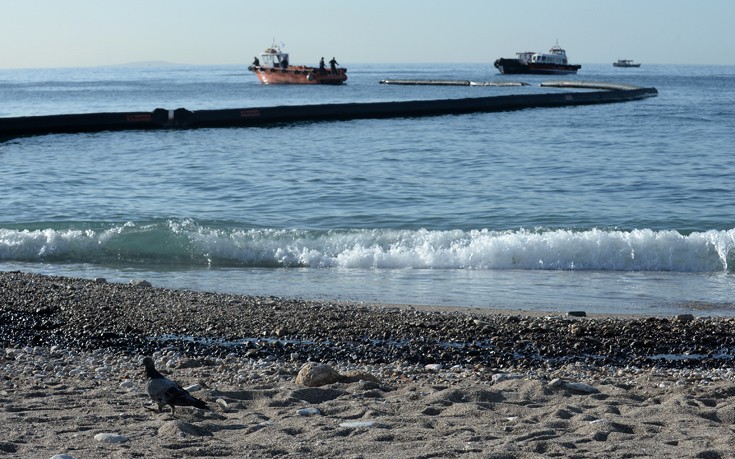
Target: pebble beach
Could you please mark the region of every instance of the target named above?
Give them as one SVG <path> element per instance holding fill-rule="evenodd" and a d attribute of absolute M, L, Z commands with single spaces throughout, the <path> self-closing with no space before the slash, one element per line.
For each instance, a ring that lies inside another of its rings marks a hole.
<path fill-rule="evenodd" d="M 549 314 L 465 308 L 434 308 L 405 305 L 354 304 L 271 297 L 256 297 L 156 288 L 143 280 L 120 285 L 100 279 L 65 278 L 3 271 L 0 284 L 0 457 L 41 458 L 299 457 L 391 458 L 616 458 L 653 457 L 731 458 L 735 449 L 735 318 L 686 315 L 672 317 L 588 316 L 581 311 Z M 211 409 L 177 408 L 175 413 L 150 409 L 141 359 L 151 355 L 160 371 L 206 402 Z M 302 376 L 307 367 L 327 368 L 337 376 L 333 380 L 308 385 Z"/>

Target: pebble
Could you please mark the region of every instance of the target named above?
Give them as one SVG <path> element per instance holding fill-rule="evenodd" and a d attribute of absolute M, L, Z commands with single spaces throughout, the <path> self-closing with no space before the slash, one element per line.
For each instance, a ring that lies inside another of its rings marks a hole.
<path fill-rule="evenodd" d="M 734 380 L 735 342 L 732 338 L 733 318 L 707 318 L 684 314 L 672 317 L 623 318 L 619 317 L 577 319 L 572 315 L 533 316 L 499 314 L 473 315 L 404 308 L 359 307 L 347 304 L 269 297 L 265 298 L 150 288 L 132 288 L 128 285 L 32 274 L 0 272 L 0 313 L 5 319 L 0 325 L 6 348 L 0 350 L 0 371 L 38 385 L 69 379 L 108 381 L 135 396 L 142 382 L 140 356 L 149 355 L 171 367 L 185 369 L 192 380 L 224 385 L 265 384 L 276 381 L 292 381 L 304 360 L 333 363 L 333 382 L 342 382 L 340 371 L 357 369 L 379 375 L 386 383 L 426 378 L 443 384 L 474 377 L 486 384 L 491 373 L 493 383 L 518 378 L 589 382 L 611 377 L 631 381 L 644 374 L 656 375 L 656 384 L 710 384 L 714 381 Z M 290 339 L 275 341 L 268 334 L 282 326 Z M 571 389 L 594 394 L 594 386 L 566 386 Z M 189 359 L 198 361 L 198 368 L 181 364 Z M 226 342 L 227 337 L 241 337 L 243 341 Z"/>
<path fill-rule="evenodd" d="M 192 392 L 196 392 L 201 390 L 202 388 L 201 384 L 196 383 L 185 387 L 184 386 L 184 390 L 191 393 Z"/>
<path fill-rule="evenodd" d="M 548 386 L 553 388 L 555 387 L 559 387 L 563 385 L 564 385 L 564 381 L 560 378 L 555 378 L 550 381 L 549 380 Z"/>
<path fill-rule="evenodd" d="M 680 314 L 676 316 L 675 317 L 675 321 L 680 322 L 689 322 L 694 320 L 694 316 L 691 314 Z"/>
<path fill-rule="evenodd" d="M 576 382 L 564 382 L 564 387 L 579 392 L 590 394 L 599 393 L 598 389 L 590 385 L 584 383 Z"/>
<path fill-rule="evenodd" d="M 223 399 L 222 398 L 218 398 L 215 402 L 223 411 L 226 411 L 227 410 L 229 406 L 227 402 Z"/>
<path fill-rule="evenodd" d="M 579 382 L 575 382 L 565 381 L 560 378 L 555 378 L 549 381 L 549 387 L 563 387 L 567 389 L 588 394 L 596 394 L 600 392 L 597 388 L 584 383 Z"/>
<path fill-rule="evenodd" d="M 152 287 L 151 283 L 145 280 L 141 279 L 132 279 L 134 280 L 130 280 L 129 284 L 133 286 L 140 287 Z"/>
<path fill-rule="evenodd" d="M 122 435 L 111 433 L 99 433 L 94 436 L 94 439 L 97 441 L 107 443 L 123 443 L 128 441 L 128 438 Z"/>
<path fill-rule="evenodd" d="M 125 390 L 130 391 L 134 390 L 135 386 L 135 385 L 132 381 L 128 380 L 127 380 L 120 383 L 120 387 Z"/>
<path fill-rule="evenodd" d="M 349 428 L 369 428 L 374 426 L 375 425 L 375 421 L 351 421 L 349 422 L 344 422 L 339 424 L 340 427 Z"/>
<path fill-rule="evenodd" d="M 318 415 L 322 414 L 320 410 L 316 408 L 303 408 L 296 411 L 298 415 L 303 416 L 307 416 Z"/>
<path fill-rule="evenodd" d="M 67 454 L 57 454 L 53 456 L 49 459 L 76 459 L 72 456 Z"/>
<path fill-rule="evenodd" d="M 495 373 L 497 374 L 493 374 L 491 378 L 494 383 L 498 383 L 504 381 L 510 380 L 519 379 L 523 378 L 525 376 L 523 374 L 511 373 L 512 374 L 504 373 Z"/>

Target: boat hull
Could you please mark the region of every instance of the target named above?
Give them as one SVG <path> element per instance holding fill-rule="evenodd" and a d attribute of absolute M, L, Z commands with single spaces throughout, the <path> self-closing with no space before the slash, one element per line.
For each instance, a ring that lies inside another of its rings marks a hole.
<path fill-rule="evenodd" d="M 500 58 L 495 61 L 494 66 L 498 69 L 501 74 L 529 74 L 552 75 L 559 75 L 576 74 L 582 65 L 567 65 L 551 64 L 529 63 L 522 63 L 519 59 L 507 58 Z"/>
<path fill-rule="evenodd" d="M 258 66 L 251 66 L 247 68 L 256 75 L 263 84 L 325 84 L 338 85 L 347 80 L 346 69 L 340 68 L 334 73 L 329 70 L 321 70 L 317 68 L 302 66 L 290 66 L 286 68 L 282 68 Z"/>
<path fill-rule="evenodd" d="M 614 67 L 633 68 L 638 68 L 642 65 L 640 63 L 634 64 L 625 64 L 617 63 L 618 62 L 614 63 L 613 64 Z"/>

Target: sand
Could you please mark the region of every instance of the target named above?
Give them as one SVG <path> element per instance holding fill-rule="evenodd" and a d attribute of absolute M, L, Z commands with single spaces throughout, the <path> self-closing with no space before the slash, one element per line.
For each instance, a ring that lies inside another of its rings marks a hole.
<path fill-rule="evenodd" d="M 382 362 L 364 358 L 340 358 L 338 353 L 321 362 L 344 374 L 355 370 L 375 378 L 308 387 L 296 383 L 296 376 L 305 362 L 304 353 L 219 352 L 209 355 L 183 347 L 175 341 L 150 353 L 160 371 L 183 386 L 200 385 L 191 394 L 209 403 L 209 411 L 179 406 L 173 416 L 167 408 L 161 412 L 151 409 L 141 362 L 145 347 L 135 338 L 129 347 L 97 339 L 94 346 L 53 344 L 41 338 L 67 329 L 41 321 L 30 326 L 7 323 L 29 310 L 48 318 L 49 293 L 65 283 L 78 285 L 80 281 L 14 273 L 3 273 L 0 312 L 5 335 L 0 363 L 0 456 L 26 458 L 74 457 L 155 458 L 189 457 L 377 458 L 615 458 L 652 457 L 735 458 L 735 372 L 730 358 L 702 360 L 703 364 L 669 365 L 594 364 L 581 359 L 562 362 L 551 360 L 499 368 L 479 363 L 405 361 L 411 358 Z M 89 281 L 90 296 L 76 295 L 81 305 L 96 297 L 104 304 L 104 295 L 138 295 L 137 290 Z M 171 302 L 173 292 L 145 287 L 145 296 Z M 732 333 L 732 320 L 718 319 L 716 323 Z M 587 328 L 603 319 L 585 319 Z M 159 319 L 163 332 L 167 320 Z M 232 297 L 216 297 L 231 302 Z"/>

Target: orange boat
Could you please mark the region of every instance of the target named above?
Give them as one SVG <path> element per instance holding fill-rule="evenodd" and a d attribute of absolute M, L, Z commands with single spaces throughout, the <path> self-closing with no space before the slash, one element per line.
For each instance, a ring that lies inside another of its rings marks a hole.
<path fill-rule="evenodd" d="M 336 67 L 336 63 L 329 68 L 324 67 L 323 60 L 319 67 L 298 66 L 290 65 L 288 53 L 283 52 L 275 43 L 260 54 L 260 59 L 256 59 L 247 69 L 255 73 L 263 84 L 331 84 L 335 85 L 340 84 L 347 80 L 347 69 Z"/>

